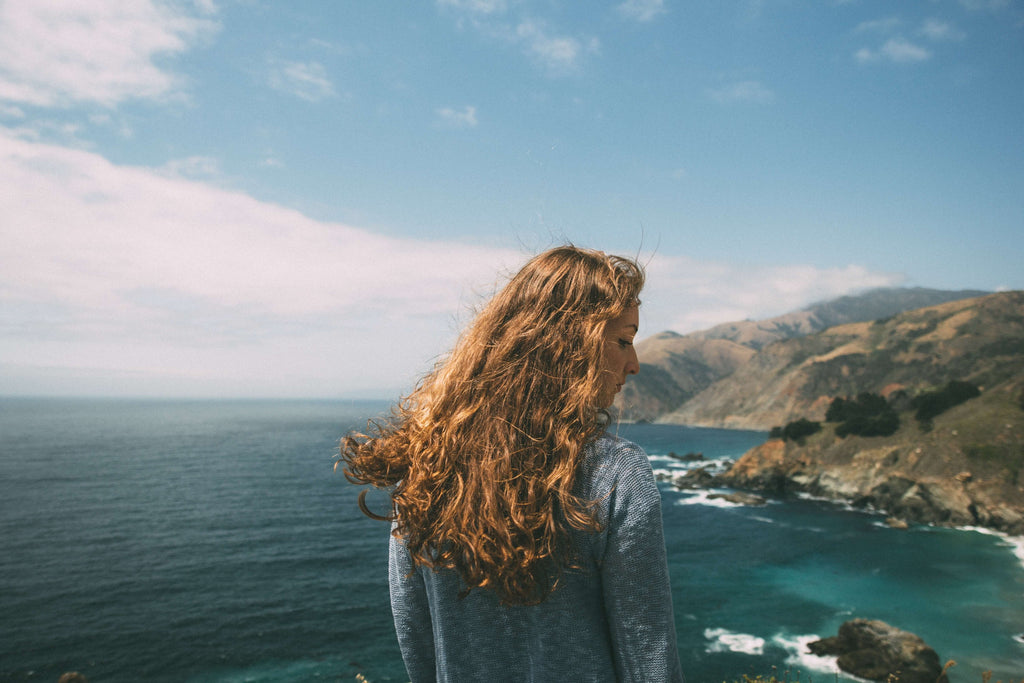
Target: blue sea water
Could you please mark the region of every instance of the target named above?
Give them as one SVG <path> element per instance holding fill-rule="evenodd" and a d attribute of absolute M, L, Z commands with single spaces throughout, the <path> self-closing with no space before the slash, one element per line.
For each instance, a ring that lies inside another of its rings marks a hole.
<path fill-rule="evenodd" d="M 80 670 L 96 682 L 160 681 L 229 682 L 352 680 L 358 672 L 373 682 L 406 680 L 391 624 L 386 583 L 386 527 L 361 515 L 354 502 L 359 490 L 331 471 L 339 436 L 387 410 L 387 404 L 328 401 L 163 401 L 59 399 L 0 399 L 0 681 L 56 681 L 62 671 Z M 921 635 L 944 659 L 954 658 L 953 683 L 979 681 L 987 668 L 1004 681 L 1024 678 L 1024 644 L 1013 637 L 1024 632 L 1024 574 L 1020 546 L 994 534 L 918 526 L 902 533 L 884 526 L 880 517 L 813 500 L 773 501 L 762 507 L 735 506 L 700 492 L 680 492 L 663 483 L 663 505 L 680 649 L 689 683 L 733 681 L 741 674 L 789 673 L 790 680 L 829 682 L 848 679 L 836 673 L 834 661 L 807 655 L 806 642 L 835 633 L 842 622 L 853 617 L 879 618 Z M 702 452 L 707 460 L 734 458 L 765 439 L 764 433 L 649 425 L 620 425 L 613 428 L 647 449 L 656 470 L 677 471 L 689 466 L 668 453 Z"/>

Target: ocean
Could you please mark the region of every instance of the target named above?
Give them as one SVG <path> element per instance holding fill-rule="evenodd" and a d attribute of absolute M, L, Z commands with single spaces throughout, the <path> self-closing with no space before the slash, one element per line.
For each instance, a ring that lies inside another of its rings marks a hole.
<path fill-rule="evenodd" d="M 372 682 L 407 681 L 391 623 L 386 580 L 387 525 L 365 518 L 354 505 L 358 490 L 332 469 L 339 437 L 388 409 L 385 403 L 332 401 L 194 401 L 0 398 L 0 681 L 55 681 L 63 671 L 80 670 L 94 683 L 150 681 L 201 682 L 352 681 L 359 672 Z M 882 516 L 823 501 L 787 498 L 759 507 L 734 506 L 703 491 L 680 492 L 661 484 L 680 653 L 689 683 L 733 681 L 745 674 L 787 675 L 790 681 L 847 681 L 830 659 L 806 655 L 806 642 L 836 633 L 841 622 L 854 617 L 878 618 L 920 635 L 945 659 L 955 659 L 952 682 L 980 682 L 986 669 L 998 680 L 1024 680 L 1024 552 L 1020 540 L 974 530 L 916 527 L 903 531 L 889 529 Z M 680 471 L 691 465 L 668 455 L 700 452 L 720 465 L 766 439 L 765 433 L 623 423 L 611 428 L 648 450 L 655 470 Z"/>

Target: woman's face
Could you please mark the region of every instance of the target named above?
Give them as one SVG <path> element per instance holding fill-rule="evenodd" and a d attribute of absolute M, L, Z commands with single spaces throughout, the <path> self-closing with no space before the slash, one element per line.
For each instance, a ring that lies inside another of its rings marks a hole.
<path fill-rule="evenodd" d="M 602 384 L 598 398 L 598 406 L 602 408 L 609 407 L 625 382 L 627 375 L 639 373 L 639 365 L 633 342 L 634 338 L 638 331 L 639 316 L 637 306 L 630 306 L 620 315 L 608 321 L 605 328 L 601 373 Z"/>

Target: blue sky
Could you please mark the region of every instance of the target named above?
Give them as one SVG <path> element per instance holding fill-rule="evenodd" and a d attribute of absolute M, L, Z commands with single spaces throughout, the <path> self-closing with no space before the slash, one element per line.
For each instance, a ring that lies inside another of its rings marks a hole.
<path fill-rule="evenodd" d="M 441 0 L 434 2 L 5 0 L 0 9 L 0 393 L 220 396 L 396 396 L 430 367 L 497 282 L 532 254 L 562 241 L 641 257 L 650 269 L 640 337 L 669 328 L 684 333 L 731 320 L 768 317 L 842 294 L 886 285 L 992 289 L 1024 289 L 1024 2 L 1017 0 L 805 0 L 665 1 Z"/>

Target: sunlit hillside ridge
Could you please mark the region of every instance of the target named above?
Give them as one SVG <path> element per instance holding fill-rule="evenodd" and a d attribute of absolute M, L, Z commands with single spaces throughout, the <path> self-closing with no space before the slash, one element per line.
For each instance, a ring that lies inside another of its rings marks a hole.
<path fill-rule="evenodd" d="M 621 402 L 622 418 L 728 428 L 768 429 L 801 417 L 822 420 L 832 399 L 868 391 L 886 394 L 898 388 L 912 395 L 957 379 L 989 387 L 1021 373 L 1024 368 L 1024 292 L 1007 292 L 963 299 L 824 328 L 816 332 L 795 337 L 790 324 L 781 332 L 773 320 L 756 323 L 762 330 L 775 329 L 781 338 L 758 349 L 727 339 L 699 339 L 694 336 L 658 335 L 640 344 L 641 373 L 624 390 Z"/>

